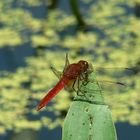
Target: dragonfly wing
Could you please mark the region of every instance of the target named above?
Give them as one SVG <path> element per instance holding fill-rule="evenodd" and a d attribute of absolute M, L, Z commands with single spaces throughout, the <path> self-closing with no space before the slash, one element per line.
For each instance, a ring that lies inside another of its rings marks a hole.
<path fill-rule="evenodd" d="M 123 91 L 128 89 L 130 88 L 132 89 L 134 84 L 132 79 L 130 77 L 133 73 L 133 69 L 129 68 L 118 67 L 114 68 L 100 68 L 102 67 L 98 68 L 97 67 L 98 71 L 97 71 L 95 67 L 95 71 L 97 75 L 97 79 L 104 89 L 109 89 L 108 92 L 110 89 L 112 92 L 114 88 L 114 92 L 116 90 L 120 91 L 124 90 Z"/>
<path fill-rule="evenodd" d="M 62 72 L 61 72 L 57 70 L 52 66 L 51 65 L 51 69 L 58 79 L 60 79 L 62 76 Z"/>
<path fill-rule="evenodd" d="M 56 76 L 56 78 L 57 76 L 59 80 L 60 79 L 68 66 L 69 66 L 70 62 L 69 64 L 68 54 L 66 52 L 66 56 L 65 65 L 63 71 L 63 72 L 57 70 L 57 69 L 52 66 L 51 65 L 51 69 Z"/>
<path fill-rule="evenodd" d="M 125 92 L 130 88 L 132 88 L 132 84 L 130 82 L 124 81 L 117 81 L 113 80 L 109 79 L 111 80 L 107 79 L 101 79 L 97 78 L 96 80 L 92 81 L 90 79 L 90 82 L 98 82 L 101 87 L 103 91 L 104 92 L 108 92 L 109 93 L 113 92 L 114 93 L 119 93 L 117 92 L 121 93 Z"/>
<path fill-rule="evenodd" d="M 132 68 L 118 67 L 110 67 L 106 68 L 102 67 L 94 67 L 94 69 L 97 75 L 100 76 L 105 76 L 117 78 L 119 79 L 120 78 L 131 76 L 134 72 Z"/>
<path fill-rule="evenodd" d="M 63 71 L 63 74 L 69 65 L 70 65 L 68 57 L 68 53 L 66 53 L 65 64 Z"/>

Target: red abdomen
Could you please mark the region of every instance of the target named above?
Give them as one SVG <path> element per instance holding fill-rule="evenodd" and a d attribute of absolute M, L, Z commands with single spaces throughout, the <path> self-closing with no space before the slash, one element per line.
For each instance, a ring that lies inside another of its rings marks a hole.
<path fill-rule="evenodd" d="M 59 91 L 63 89 L 65 85 L 67 85 L 69 81 L 69 80 L 63 77 L 55 86 L 54 88 L 49 91 L 47 95 L 43 98 L 37 107 L 37 109 L 38 111 L 49 103 L 55 95 L 58 95 L 56 94 L 60 92 Z"/>

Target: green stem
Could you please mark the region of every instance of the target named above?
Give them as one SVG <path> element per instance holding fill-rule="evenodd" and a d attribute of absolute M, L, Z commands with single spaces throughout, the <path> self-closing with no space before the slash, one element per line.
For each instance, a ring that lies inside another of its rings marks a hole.
<path fill-rule="evenodd" d="M 58 3 L 58 0 L 51 0 L 49 5 L 48 8 L 52 10 L 56 8 Z"/>
<path fill-rule="evenodd" d="M 136 17 L 140 17 L 140 2 L 135 2 L 135 15 Z"/>
<path fill-rule="evenodd" d="M 70 0 L 70 3 L 71 9 L 77 21 L 78 25 L 78 26 L 84 28 L 82 27 L 86 27 L 86 24 L 80 13 L 80 10 L 79 9 L 77 0 Z"/>
<path fill-rule="evenodd" d="M 109 107 L 105 104 L 104 99 L 102 95 L 101 89 L 98 83 L 99 82 L 87 82 L 89 83 L 85 85 L 83 83 L 80 88 L 81 93 L 85 95 L 83 96 L 76 96 L 71 106 L 65 119 L 63 129 L 63 133 L 62 140 L 117 140 L 116 132 L 115 129 L 114 124 L 112 120 L 111 113 Z M 89 81 L 96 81 L 96 76 L 94 72 L 92 72 L 89 76 Z"/>

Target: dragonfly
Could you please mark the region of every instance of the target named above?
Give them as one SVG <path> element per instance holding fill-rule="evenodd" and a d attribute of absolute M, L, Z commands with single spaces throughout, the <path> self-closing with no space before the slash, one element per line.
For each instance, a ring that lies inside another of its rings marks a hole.
<path fill-rule="evenodd" d="M 58 83 L 48 92 L 40 102 L 37 107 L 37 111 L 41 110 L 44 107 L 60 92 L 63 88 L 72 86 L 73 90 L 77 92 L 78 95 L 79 89 L 80 91 L 79 86 L 80 81 L 87 81 L 88 83 L 88 74 L 93 71 L 93 68 L 91 64 L 84 60 L 81 60 L 76 63 L 72 63 L 72 64 L 69 63 L 68 54 L 66 54 L 65 66 L 64 67 L 63 72 L 57 71 L 55 68 L 51 67 L 52 70 L 56 76 L 60 79 Z M 121 82 L 107 81 L 102 81 L 105 82 L 115 84 L 123 86 L 125 86 L 125 84 Z M 77 83 L 77 90 L 75 90 L 74 85 L 75 87 L 75 83 Z M 128 69 L 128 70 L 130 69 L 126 68 L 124 69 Z M 103 68 L 98 68 L 101 69 Z"/>
<path fill-rule="evenodd" d="M 59 82 L 54 86 L 55 87 L 51 89 L 48 93 L 41 101 L 38 105 L 37 108 L 38 111 L 49 103 L 65 86 L 68 86 L 72 84 L 74 88 L 74 85 L 77 79 L 79 83 L 80 80 L 82 80 L 86 77 L 88 77 L 83 75 L 87 75 L 87 72 L 89 72 L 88 67 L 89 69 L 89 65 L 88 62 L 84 60 L 80 60 L 79 62 L 70 64 L 68 58 L 68 54 L 66 54 L 66 60 L 64 69 L 62 75 L 61 73 L 57 71 L 53 68 L 52 69 L 56 76 L 60 78 Z"/>

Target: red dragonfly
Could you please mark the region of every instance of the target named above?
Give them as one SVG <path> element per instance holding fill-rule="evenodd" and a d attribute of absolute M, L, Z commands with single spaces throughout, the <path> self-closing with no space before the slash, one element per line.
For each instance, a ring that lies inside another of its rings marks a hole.
<path fill-rule="evenodd" d="M 60 79 L 59 81 L 48 93 L 41 101 L 38 105 L 37 108 L 38 111 L 49 103 L 63 88 L 68 86 L 68 87 L 72 85 L 72 86 L 75 91 L 74 86 L 77 80 L 78 85 L 77 85 L 78 90 L 76 91 L 78 94 L 79 88 L 79 81 L 83 80 L 88 82 L 88 73 L 92 72 L 93 70 L 92 65 L 87 62 L 88 61 L 81 60 L 77 63 L 74 63 L 70 64 L 68 58 L 68 54 L 66 54 L 66 60 L 64 69 L 62 73 L 56 70 L 52 67 L 51 68 L 55 75 Z M 115 84 L 121 86 L 126 86 L 125 84 L 117 81 L 113 81 L 103 80 L 102 81 L 98 80 L 98 82 L 108 83 Z M 122 70 L 128 70 L 125 72 L 131 71 L 133 70 L 129 68 L 125 68 L 119 67 L 121 68 L 116 68 Z M 98 67 L 99 70 L 104 70 L 107 68 Z M 97 66 L 96 69 L 97 71 Z M 94 69 L 95 71 L 95 68 Z"/>
<path fill-rule="evenodd" d="M 64 69 L 62 74 L 57 72 L 57 71 L 52 68 L 53 72 L 58 76 L 56 77 L 60 77 L 60 80 L 59 81 L 48 93 L 41 101 L 38 105 L 37 107 L 37 111 L 38 111 L 49 103 L 52 99 L 56 95 L 66 86 L 67 86 L 72 83 L 73 83 L 73 85 L 75 84 L 76 80 L 79 80 L 84 78 L 85 73 L 87 73 L 89 66 L 88 62 L 83 60 L 81 60 L 77 63 L 75 63 L 69 64 L 68 56 L 66 53 L 66 60 Z"/>

